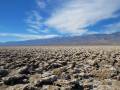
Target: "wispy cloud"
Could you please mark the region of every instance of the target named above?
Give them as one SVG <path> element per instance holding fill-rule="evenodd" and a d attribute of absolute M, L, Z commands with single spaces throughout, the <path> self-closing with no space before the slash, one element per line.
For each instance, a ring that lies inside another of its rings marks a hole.
<path fill-rule="evenodd" d="M 104 32 L 108 34 L 110 34 L 116 32 L 120 32 L 120 22 L 119 22 L 117 23 L 116 23 L 104 26 L 104 30 L 106 30 Z"/>
<path fill-rule="evenodd" d="M 41 8 L 45 8 L 46 6 L 45 0 L 36 0 L 37 5 Z"/>
<path fill-rule="evenodd" d="M 12 37 L 16 38 L 20 40 L 25 40 L 38 39 L 44 39 L 51 38 L 58 37 L 58 35 L 42 35 L 28 34 L 24 34 L 10 33 L 0 33 L 0 37 Z"/>
<path fill-rule="evenodd" d="M 91 31 L 87 28 L 85 28 L 91 26 L 89 25 L 94 25 L 98 22 L 102 20 L 112 18 L 118 16 L 114 13 L 120 9 L 120 0 L 84 0 L 55 0 L 57 1 L 49 0 L 36 0 L 37 6 L 43 9 L 43 11 L 44 11 L 48 12 L 44 14 L 46 14 L 49 13 L 48 17 L 44 17 L 44 15 L 43 13 L 38 10 L 38 11 L 33 10 L 28 17 L 26 21 L 28 27 L 27 31 L 31 33 L 38 34 L 38 33 L 47 34 L 45 33 L 49 34 L 49 32 L 56 33 L 50 28 L 52 28 L 58 32 L 62 35 L 63 34 L 76 35 L 80 35 L 90 33 L 100 33 L 96 31 Z M 47 26 L 47 28 L 42 28 L 45 26 Z M 106 28 L 104 31 L 101 32 L 106 32 Z M 41 13 L 43 14 L 41 17 Z M 56 5 L 56 7 L 53 6 Z M 56 3 L 58 2 L 59 4 Z"/>
<path fill-rule="evenodd" d="M 27 28 L 28 26 L 27 31 L 28 31 L 32 33 L 39 33 L 41 29 L 41 27 L 43 23 L 42 22 L 42 18 L 37 11 L 33 10 L 29 15 L 25 21 L 27 24 Z"/>
<path fill-rule="evenodd" d="M 102 20 L 107 19 L 112 17 L 116 17 L 116 15 L 114 14 L 119 8 L 120 10 L 120 0 L 113 0 L 115 1 L 111 0 L 69 0 L 67 4 L 66 2 L 66 5 L 60 9 L 56 10 L 53 14 L 52 12 L 52 16 L 46 20 L 46 24 L 50 27 L 57 28 L 55 29 L 60 31 L 59 32 L 65 33 L 78 34 L 82 34 L 88 31 L 88 30 L 85 29 L 87 26 L 96 24 L 98 22 Z"/>
<path fill-rule="evenodd" d="M 40 7 L 38 9 L 34 8 L 33 11 L 32 9 L 25 20 L 25 24 L 26 23 L 28 28 L 26 30 L 31 33 L 36 33 L 34 34 L 38 33 L 42 33 L 46 34 L 49 33 L 50 28 L 47 27 L 47 23 L 46 25 L 45 22 L 47 19 L 46 15 L 47 16 L 48 16 L 52 14 L 52 12 L 54 12 L 57 8 L 58 10 L 58 6 L 59 8 L 68 0 L 35 0 L 36 2 L 37 7 Z"/>

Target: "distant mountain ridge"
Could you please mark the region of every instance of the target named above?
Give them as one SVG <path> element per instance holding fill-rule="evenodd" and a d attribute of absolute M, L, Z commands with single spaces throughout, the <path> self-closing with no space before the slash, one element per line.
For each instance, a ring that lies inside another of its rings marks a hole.
<path fill-rule="evenodd" d="M 30 40 L 22 41 L 12 42 L 0 43 L 0 46 L 17 46 L 28 45 L 32 46 L 37 45 L 120 45 L 120 32 L 115 32 L 117 33 L 107 34 L 92 34 L 80 36 L 63 37 L 58 37 L 47 39 L 42 39 Z"/>

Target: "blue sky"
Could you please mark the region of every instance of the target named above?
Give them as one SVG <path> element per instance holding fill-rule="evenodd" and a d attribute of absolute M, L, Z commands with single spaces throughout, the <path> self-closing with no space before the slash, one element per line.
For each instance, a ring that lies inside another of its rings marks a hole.
<path fill-rule="evenodd" d="M 105 33 L 111 33 L 120 31 L 120 0 L 0 0 L 0 42 L 12 41 L 16 41 L 34 39 L 50 38 L 62 36 L 67 36 L 82 35 L 86 34 Z"/>

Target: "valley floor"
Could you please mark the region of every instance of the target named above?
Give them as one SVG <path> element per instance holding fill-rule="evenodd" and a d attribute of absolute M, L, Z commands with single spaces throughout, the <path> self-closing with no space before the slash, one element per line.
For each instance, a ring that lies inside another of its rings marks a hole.
<path fill-rule="evenodd" d="M 19 47 L 0 47 L 0 90 L 120 90 L 120 46 L 21 46 Z"/>

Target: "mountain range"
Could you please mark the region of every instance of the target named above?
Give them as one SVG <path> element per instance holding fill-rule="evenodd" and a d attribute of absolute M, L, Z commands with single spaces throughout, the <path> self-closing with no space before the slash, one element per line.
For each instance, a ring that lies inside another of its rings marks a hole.
<path fill-rule="evenodd" d="M 34 46 L 38 45 L 36 46 L 41 45 L 41 46 L 48 45 L 120 45 L 120 32 L 115 32 L 117 33 L 107 34 L 91 34 L 80 36 L 74 36 L 62 37 L 58 37 L 46 39 L 38 39 L 34 40 L 18 41 L 10 42 L 0 43 L 0 46 L 25 46 L 27 45 Z"/>

